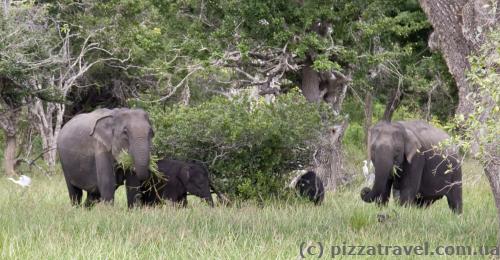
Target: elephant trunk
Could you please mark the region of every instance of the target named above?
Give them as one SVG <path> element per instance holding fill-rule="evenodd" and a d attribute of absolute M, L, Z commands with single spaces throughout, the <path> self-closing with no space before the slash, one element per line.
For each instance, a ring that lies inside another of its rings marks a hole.
<path fill-rule="evenodd" d="M 389 197 L 391 186 L 390 176 L 392 168 L 392 164 L 388 163 L 380 162 L 375 162 L 375 180 L 372 188 L 366 187 L 362 189 L 360 194 L 363 201 L 370 203 L 375 201 L 378 203 L 386 203 Z"/>
<path fill-rule="evenodd" d="M 143 140 L 144 141 L 138 140 L 140 141 L 133 142 L 130 147 L 129 151 L 133 159 L 135 171 L 137 177 L 140 181 L 144 181 L 150 177 L 149 169 L 150 155 L 149 151 L 149 147 L 150 147 L 148 142 Z"/>

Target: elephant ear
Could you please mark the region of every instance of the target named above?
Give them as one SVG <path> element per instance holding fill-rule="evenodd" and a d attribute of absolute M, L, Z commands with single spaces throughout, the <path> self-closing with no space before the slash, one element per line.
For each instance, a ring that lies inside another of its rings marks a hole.
<path fill-rule="evenodd" d="M 407 159 L 408 162 L 411 163 L 413 158 L 422 146 L 420 142 L 414 133 L 414 132 L 408 129 L 405 129 L 405 135 L 404 133 L 405 139 L 405 143 L 404 147 L 405 151 L 405 155 Z"/>
<path fill-rule="evenodd" d="M 112 110 L 106 109 L 100 109 L 93 112 L 91 117 L 90 124 L 91 130 L 89 135 L 93 137 L 100 143 L 104 146 L 107 151 L 111 151 L 112 146 L 113 128 L 112 118 L 113 116 Z"/>

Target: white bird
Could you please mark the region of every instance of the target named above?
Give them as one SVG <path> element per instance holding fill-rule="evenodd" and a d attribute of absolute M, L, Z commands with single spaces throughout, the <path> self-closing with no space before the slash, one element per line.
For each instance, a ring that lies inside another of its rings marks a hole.
<path fill-rule="evenodd" d="M 364 160 L 363 163 L 364 163 L 363 168 L 363 174 L 365 178 L 367 184 L 370 185 L 374 182 L 375 176 L 373 172 L 371 170 L 374 170 L 373 169 L 373 165 L 370 159 L 370 171 L 367 163 L 368 163 L 367 160 Z"/>
<path fill-rule="evenodd" d="M 363 160 L 364 165 L 363 166 L 363 174 L 366 180 L 367 179 L 368 179 L 370 173 L 367 165 L 367 160 Z"/>
<path fill-rule="evenodd" d="M 17 184 L 23 187 L 27 187 L 30 186 L 31 182 L 32 182 L 30 177 L 23 175 L 21 175 L 18 180 L 16 180 L 12 178 L 8 178 L 8 179 Z"/>

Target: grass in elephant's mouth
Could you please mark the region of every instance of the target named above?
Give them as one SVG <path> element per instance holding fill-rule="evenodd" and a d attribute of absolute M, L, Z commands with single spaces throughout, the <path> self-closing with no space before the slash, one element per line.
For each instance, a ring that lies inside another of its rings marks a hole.
<path fill-rule="evenodd" d="M 132 157 L 127 151 L 124 150 L 119 154 L 117 162 L 119 166 L 120 167 L 125 170 L 134 170 L 133 158 Z M 152 175 L 153 175 L 161 179 L 163 176 L 159 171 L 157 163 L 160 160 L 158 156 L 154 155 L 151 155 L 150 158 L 149 165 L 149 169 Z"/>
<path fill-rule="evenodd" d="M 299 247 L 302 242 L 321 241 L 325 245 L 376 245 L 380 243 L 387 245 L 417 245 L 427 242 L 432 246 L 443 245 L 469 245 L 474 246 L 495 244 L 497 226 L 494 206 L 487 182 L 480 174 L 472 171 L 480 167 L 470 163 L 465 167 L 464 214 L 459 217 L 450 212 L 445 199 L 441 200 L 426 210 L 398 207 L 391 202 L 387 208 L 379 209 L 375 205 L 362 202 L 359 195 L 362 183 L 345 188 L 335 194 L 328 194 L 324 205 L 317 207 L 308 203 L 272 204 L 262 207 L 252 203 L 246 203 L 240 207 L 222 207 L 210 208 L 194 197 L 189 197 L 190 205 L 186 208 L 177 208 L 166 205 L 155 208 L 142 208 L 127 210 L 124 188 L 118 189 L 115 206 L 99 205 L 90 210 L 71 207 L 63 177 L 59 175 L 50 179 L 40 176 L 35 177 L 30 188 L 22 189 L 9 182 L 4 178 L 0 178 L 0 258 L 30 259 L 79 258 L 91 259 L 100 258 L 119 259 L 123 258 L 204 259 L 291 259 L 299 256 Z M 377 220 L 378 213 L 387 213 L 390 217 L 382 223 Z M 397 211 L 397 217 L 391 216 Z M 384 255 L 377 259 L 385 259 Z"/>

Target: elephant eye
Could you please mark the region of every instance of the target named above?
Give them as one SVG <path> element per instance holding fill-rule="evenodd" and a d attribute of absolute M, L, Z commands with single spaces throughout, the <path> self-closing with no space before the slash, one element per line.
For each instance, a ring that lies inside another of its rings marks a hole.
<path fill-rule="evenodd" d="M 123 129 L 123 134 L 128 135 L 128 131 L 126 127 Z"/>

